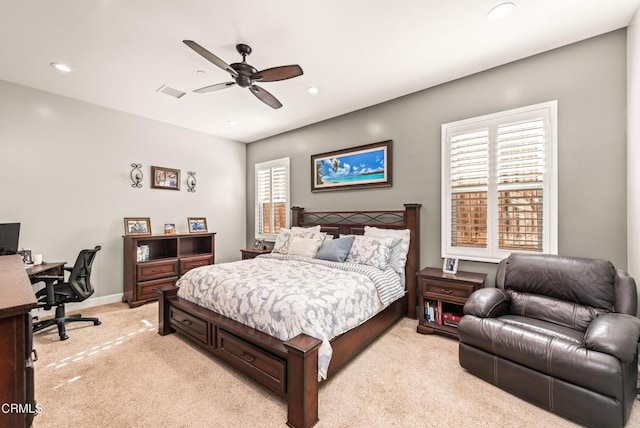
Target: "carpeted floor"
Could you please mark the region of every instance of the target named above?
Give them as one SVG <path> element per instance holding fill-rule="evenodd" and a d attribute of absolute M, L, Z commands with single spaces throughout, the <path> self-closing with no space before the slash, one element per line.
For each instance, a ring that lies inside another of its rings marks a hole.
<path fill-rule="evenodd" d="M 62 427 L 283 427 L 286 420 L 286 403 L 226 364 L 211 357 L 175 334 L 164 337 L 157 335 L 157 302 L 132 309 L 124 304 L 115 304 L 84 310 L 82 315 L 99 317 L 103 324 L 98 327 L 88 323 L 69 325 L 69 340 L 60 343 L 55 328 L 34 334 L 34 344 L 40 359 L 35 363 L 36 401 L 42 405 L 42 413 L 35 417 L 34 428 Z M 527 403 L 465 372 L 457 362 L 457 341 L 436 335 L 425 336 L 415 333 L 416 320 L 404 319 L 369 347 L 344 369 L 319 387 L 319 427 L 422 427 L 441 426 L 464 427 L 573 427 L 572 423 Z M 640 403 L 636 403 L 627 427 L 640 427 Z"/>

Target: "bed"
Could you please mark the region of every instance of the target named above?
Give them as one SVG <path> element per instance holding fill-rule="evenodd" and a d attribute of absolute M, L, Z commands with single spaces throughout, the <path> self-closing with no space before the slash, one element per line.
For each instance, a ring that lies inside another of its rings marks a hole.
<path fill-rule="evenodd" d="M 417 308 L 415 274 L 418 270 L 420 245 L 419 216 L 420 204 L 404 204 L 404 210 L 308 212 L 299 207 L 292 208 L 292 227 L 307 228 L 320 225 L 320 232 L 337 237 L 343 235 L 363 235 L 367 226 L 379 229 L 409 230 L 410 242 L 404 269 L 404 295 L 364 322 L 330 340 L 331 356 L 327 367 L 322 368 L 322 349 L 327 342 L 303 332 L 287 340 L 278 339 L 277 334 L 268 334 L 221 314 L 224 310 L 215 311 L 190 301 L 191 297 L 179 296 L 179 286 L 160 289 L 158 333 L 162 336 L 176 332 L 182 335 L 220 359 L 224 360 L 280 396 L 286 397 L 288 410 L 287 425 L 300 428 L 314 426 L 318 421 L 318 396 L 319 378 L 330 376 L 344 366 L 363 349 L 402 317 L 416 318 Z M 275 263 L 280 257 L 270 256 L 261 256 L 256 259 L 233 263 L 256 263 L 255 267 L 264 269 L 270 263 Z M 191 275 L 196 277 L 205 275 L 204 269 Z"/>

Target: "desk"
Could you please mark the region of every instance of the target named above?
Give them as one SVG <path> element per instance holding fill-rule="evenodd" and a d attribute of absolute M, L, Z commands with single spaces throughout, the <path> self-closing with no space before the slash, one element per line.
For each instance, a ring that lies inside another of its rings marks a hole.
<path fill-rule="evenodd" d="M 39 265 L 35 265 L 25 268 L 27 274 L 32 283 L 34 283 L 33 277 L 40 275 L 55 276 L 63 276 L 63 268 L 66 264 L 66 262 L 47 262 Z"/>

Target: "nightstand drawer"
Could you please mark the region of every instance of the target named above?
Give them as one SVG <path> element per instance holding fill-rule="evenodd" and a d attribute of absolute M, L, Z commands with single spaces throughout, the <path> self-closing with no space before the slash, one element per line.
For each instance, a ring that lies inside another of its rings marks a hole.
<path fill-rule="evenodd" d="M 137 277 L 138 281 L 142 281 L 162 278 L 174 276 L 178 276 L 178 264 L 177 260 L 173 260 L 169 261 L 149 262 L 137 264 Z"/>
<path fill-rule="evenodd" d="M 474 290 L 473 286 L 453 283 L 444 281 L 430 280 L 424 281 L 424 293 L 431 295 L 436 298 L 441 297 L 443 298 L 452 297 L 465 299 L 469 297 Z"/>

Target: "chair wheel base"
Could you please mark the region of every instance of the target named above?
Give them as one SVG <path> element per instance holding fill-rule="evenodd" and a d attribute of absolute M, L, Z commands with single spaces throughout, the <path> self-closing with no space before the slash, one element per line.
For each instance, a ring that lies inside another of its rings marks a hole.
<path fill-rule="evenodd" d="M 94 326 L 102 324 L 101 321 L 97 320 L 98 321 L 94 321 Z"/>

